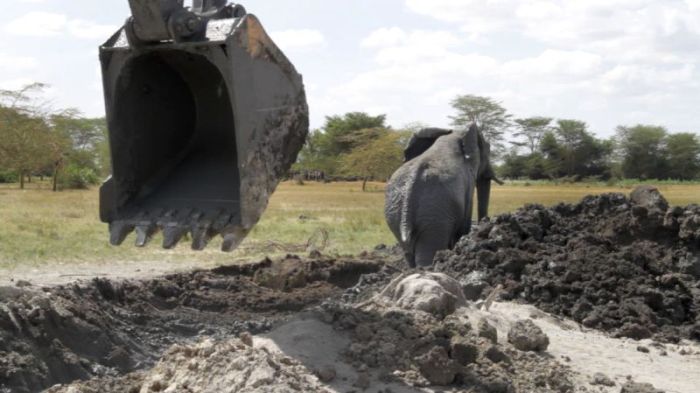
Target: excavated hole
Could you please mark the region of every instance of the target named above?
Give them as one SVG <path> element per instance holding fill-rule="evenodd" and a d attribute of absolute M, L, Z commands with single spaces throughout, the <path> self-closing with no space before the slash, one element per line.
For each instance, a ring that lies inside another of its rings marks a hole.
<path fill-rule="evenodd" d="M 234 266 L 170 275 L 143 281 L 95 279 L 70 285 L 44 288 L 0 288 L 0 374 L 0 392 L 35 392 L 57 384 L 100 376 L 121 374 L 151 366 L 169 346 L 204 336 L 219 338 L 236 336 L 245 331 L 256 333 L 264 332 L 294 313 L 341 295 L 345 289 L 356 284 L 362 274 L 377 272 L 384 263 L 378 260 L 346 260 L 324 259 L 305 261 L 292 256 L 276 261 L 266 260 L 252 265 Z"/>

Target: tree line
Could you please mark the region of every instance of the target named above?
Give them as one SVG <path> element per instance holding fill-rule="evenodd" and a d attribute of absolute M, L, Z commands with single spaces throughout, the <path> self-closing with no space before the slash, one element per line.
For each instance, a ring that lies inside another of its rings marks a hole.
<path fill-rule="evenodd" d="M 327 116 L 322 128 L 311 133 L 301 151 L 297 162 L 294 166 L 293 170 L 314 170 L 323 172 L 326 179 L 363 179 L 363 191 L 368 180 L 387 180 L 403 161 L 403 148 L 412 134 L 411 130 L 395 130 L 386 124 L 386 115 L 373 116 L 363 112 L 352 112 L 341 115 Z"/>
<path fill-rule="evenodd" d="M 109 160 L 106 136 L 106 123 L 104 118 L 86 118 L 76 109 L 52 110 L 46 103 L 39 100 L 47 85 L 35 83 L 16 90 L 0 90 L 0 182 L 18 182 L 21 189 L 35 177 L 51 177 L 53 191 L 69 188 L 85 188 L 96 183 L 109 172 Z"/>
<path fill-rule="evenodd" d="M 569 179 L 573 181 L 588 179 L 604 180 L 613 178 L 694 180 L 700 178 L 700 139 L 695 132 L 671 133 L 662 126 L 646 125 L 618 126 L 613 138 L 599 139 L 584 121 L 540 116 L 516 118 L 505 109 L 501 103 L 488 97 L 461 94 L 451 101 L 454 112 L 450 119 L 454 129 L 463 129 L 473 122 L 479 123 L 485 137 L 491 144 L 495 166 L 500 177 L 515 179 Z M 18 182 L 21 188 L 34 177 L 51 176 L 54 190 L 65 188 L 84 188 L 96 183 L 110 172 L 105 118 L 85 118 L 77 109 L 51 110 L 38 99 L 46 86 L 42 84 L 33 84 L 18 90 L 0 90 L 0 182 Z M 327 116 L 322 127 L 310 134 L 293 169 L 296 173 L 307 171 L 331 180 L 335 178 L 363 180 L 363 190 L 368 180 L 386 181 L 403 162 L 403 149 L 414 132 L 426 126 L 419 123 L 396 129 L 387 124 L 385 115 L 372 115 L 362 112 L 351 112 L 341 115 Z"/>
<path fill-rule="evenodd" d="M 694 180 L 700 178 L 700 136 L 693 132 L 671 133 L 662 126 L 641 124 L 629 126 L 619 125 L 613 137 L 605 139 L 596 137 L 586 122 L 574 119 L 556 119 L 544 116 L 516 118 L 506 110 L 500 102 L 488 97 L 472 95 L 459 95 L 451 103 L 455 113 L 449 118 L 454 129 L 463 129 L 473 122 L 479 123 L 485 137 L 492 146 L 492 157 L 500 177 L 515 179 L 567 179 L 571 181 L 621 179 L 653 179 Z M 412 133 L 424 126 L 417 124 L 397 130 L 387 125 L 385 115 L 372 116 L 362 112 L 354 112 L 343 115 L 329 116 L 322 127 L 311 134 L 299 157 L 295 169 L 323 171 L 328 177 L 344 177 L 380 180 L 386 180 L 403 162 L 402 151 Z"/>

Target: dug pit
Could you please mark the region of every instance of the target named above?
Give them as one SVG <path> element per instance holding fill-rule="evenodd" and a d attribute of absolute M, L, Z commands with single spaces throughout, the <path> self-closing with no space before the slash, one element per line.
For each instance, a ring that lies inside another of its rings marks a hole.
<path fill-rule="evenodd" d="M 146 280 L 108 280 L 99 278 L 70 285 L 37 288 L 32 286 L 0 288 L 0 392 L 36 392 L 56 384 L 104 376 L 114 376 L 151 366 L 167 348 L 176 343 L 186 343 L 202 336 L 217 338 L 233 337 L 244 331 L 255 333 L 267 331 L 275 324 L 304 309 L 341 295 L 345 289 L 357 283 L 361 275 L 379 271 L 384 263 L 379 259 L 353 260 L 323 258 L 304 261 L 297 257 L 290 256 L 276 261 L 266 259 L 258 263 L 177 274 Z"/>

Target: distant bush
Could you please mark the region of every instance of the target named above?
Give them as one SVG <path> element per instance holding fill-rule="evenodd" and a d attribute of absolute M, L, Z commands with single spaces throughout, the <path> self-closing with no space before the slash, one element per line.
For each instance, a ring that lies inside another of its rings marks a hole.
<path fill-rule="evenodd" d="M 12 171 L 8 171 L 0 170 L 0 183 L 14 183 L 18 181 L 18 175 Z"/>
<path fill-rule="evenodd" d="M 86 189 L 93 185 L 98 184 L 99 180 L 98 175 L 94 169 L 81 167 L 74 165 L 68 165 L 62 172 L 58 180 L 59 189 Z"/>

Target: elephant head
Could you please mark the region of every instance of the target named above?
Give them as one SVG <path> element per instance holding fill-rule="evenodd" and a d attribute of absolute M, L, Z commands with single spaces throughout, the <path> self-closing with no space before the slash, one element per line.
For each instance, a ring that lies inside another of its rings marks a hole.
<path fill-rule="evenodd" d="M 437 128 L 428 128 L 420 130 L 412 136 L 404 152 L 405 163 L 419 156 L 429 149 L 435 142 L 440 137 L 454 133 L 460 135 L 459 142 L 465 160 L 463 165 L 467 165 L 474 175 L 476 184 L 478 220 L 480 221 L 487 216 L 490 198 L 491 180 L 495 181 L 499 184 L 503 184 L 496 176 L 491 165 L 490 154 L 490 145 L 485 139 L 477 124 L 472 124 L 467 131 L 455 131 Z"/>

